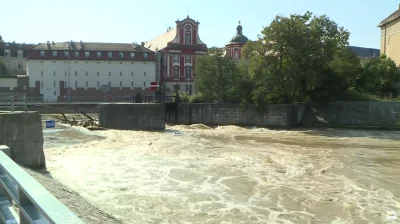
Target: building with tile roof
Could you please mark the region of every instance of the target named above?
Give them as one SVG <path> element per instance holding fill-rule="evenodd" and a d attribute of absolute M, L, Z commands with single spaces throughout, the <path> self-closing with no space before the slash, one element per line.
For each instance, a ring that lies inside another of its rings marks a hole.
<path fill-rule="evenodd" d="M 18 75 L 26 75 L 26 57 L 29 50 L 31 48 L 35 45 L 34 44 L 18 43 L 12 42 L 8 42 L 3 40 L 1 34 L 0 37 L 0 59 L 3 60 L 6 66 L 8 71 L 7 75 L 15 76 Z"/>
<path fill-rule="evenodd" d="M 29 92 L 31 96 L 41 96 L 44 102 L 57 102 L 64 101 L 71 97 L 73 101 L 104 101 L 107 94 L 111 101 L 122 98 L 129 99 L 139 93 L 143 96 L 152 96 L 149 86 L 151 82 L 155 81 L 155 52 L 143 46 L 145 44 L 127 43 L 114 43 L 74 42 L 73 41 L 56 43 L 48 41 L 47 43 L 41 43 L 35 46 L 28 52 L 27 59 L 27 73 L 29 77 Z"/>
<path fill-rule="evenodd" d="M 378 26 L 381 30 L 380 52 L 391 58 L 399 67 L 400 63 L 400 5 L 399 5 L 397 10 L 383 20 L 382 20 Z"/>
<path fill-rule="evenodd" d="M 168 96 L 172 96 L 176 91 L 185 92 L 190 95 L 195 93 L 195 83 L 194 81 L 196 76 L 195 72 L 196 56 L 207 54 L 207 45 L 200 40 L 199 33 L 199 22 L 192 19 L 189 16 L 185 19 L 176 21 L 176 27 L 170 28 L 164 33 L 153 39 L 145 43 L 144 47 L 157 52 L 157 60 L 156 71 L 161 88 L 162 93 Z"/>
<path fill-rule="evenodd" d="M 241 59 L 241 51 L 243 47 L 249 40 L 246 36 L 243 35 L 243 28 L 240 21 L 236 29 L 237 31 L 235 36 L 233 36 L 229 43 L 225 46 L 225 54 L 235 60 L 237 60 Z"/>

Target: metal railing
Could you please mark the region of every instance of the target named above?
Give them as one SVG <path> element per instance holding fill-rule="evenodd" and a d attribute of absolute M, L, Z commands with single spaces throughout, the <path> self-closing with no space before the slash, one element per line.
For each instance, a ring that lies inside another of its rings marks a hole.
<path fill-rule="evenodd" d="M 19 93 L 0 93 L 0 108 L 11 111 L 11 112 L 15 112 L 15 108 L 17 104 L 20 108 L 22 106 L 24 111 L 27 112 L 27 103 L 28 99 L 26 95 L 27 94 Z"/>
<path fill-rule="evenodd" d="M 85 223 L 73 213 L 62 203 L 57 199 L 39 183 L 10 158 L 9 157 L 10 149 L 6 146 L 0 146 L 0 223 L 8 223 L 31 224 L 35 223 L 58 224 L 83 224 Z"/>

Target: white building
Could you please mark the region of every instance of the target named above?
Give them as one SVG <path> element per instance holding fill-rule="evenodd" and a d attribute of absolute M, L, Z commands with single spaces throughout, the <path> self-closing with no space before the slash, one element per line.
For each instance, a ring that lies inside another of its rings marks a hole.
<path fill-rule="evenodd" d="M 27 73 L 29 77 L 29 85 L 30 95 L 38 96 L 42 96 L 45 102 L 58 102 L 66 100 L 69 95 L 73 101 L 96 101 L 103 100 L 106 94 L 112 97 L 131 97 L 139 93 L 143 96 L 151 94 L 149 87 L 149 83 L 156 80 L 155 73 L 155 52 L 136 44 L 102 43 L 68 42 L 60 43 L 52 43 L 48 42 L 47 44 L 40 44 L 36 46 L 28 53 L 27 66 Z"/>

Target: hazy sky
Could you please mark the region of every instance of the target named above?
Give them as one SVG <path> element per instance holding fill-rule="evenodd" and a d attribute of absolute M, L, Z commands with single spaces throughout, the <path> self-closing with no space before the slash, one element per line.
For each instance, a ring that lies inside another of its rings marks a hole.
<path fill-rule="evenodd" d="M 318 0 L 201 0 L 194 1 L 185 0 L 147 0 L 143 1 L 135 0 L 31 0 L 0 0 L 1 12 L 0 17 L 1 21 L 0 33 L 5 41 L 11 41 L 33 43 L 52 41 L 58 42 L 70 40 L 92 42 L 121 42 L 125 43 L 147 41 L 164 32 L 168 26 L 174 27 L 176 20 L 185 18 L 189 12 L 190 17 L 200 22 L 199 38 L 209 46 L 224 46 L 235 33 L 238 21 L 241 20 L 244 34 L 250 39 L 256 39 L 263 26 L 267 26 L 277 14 L 288 15 L 294 13 L 303 13 L 308 10 L 318 15 L 325 14 L 351 32 L 350 44 L 357 46 L 379 48 L 380 31 L 377 25 L 386 17 L 398 9 L 399 0 L 332 0 L 328 1 Z"/>

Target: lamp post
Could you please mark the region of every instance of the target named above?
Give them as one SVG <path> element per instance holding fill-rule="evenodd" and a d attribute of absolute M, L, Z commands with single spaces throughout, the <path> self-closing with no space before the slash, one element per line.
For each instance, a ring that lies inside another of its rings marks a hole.
<path fill-rule="evenodd" d="M 191 64 L 189 63 L 185 63 L 185 73 L 187 74 L 185 74 L 187 81 L 187 90 L 186 92 L 189 96 L 189 84 L 191 72 L 189 72 L 191 68 Z"/>
<path fill-rule="evenodd" d="M 71 64 L 70 60 L 70 56 L 72 52 L 73 51 L 68 51 L 68 88 L 67 95 L 68 93 L 67 102 L 70 103 L 70 85 L 71 87 L 70 83 L 71 85 L 70 80 L 70 62 Z"/>

